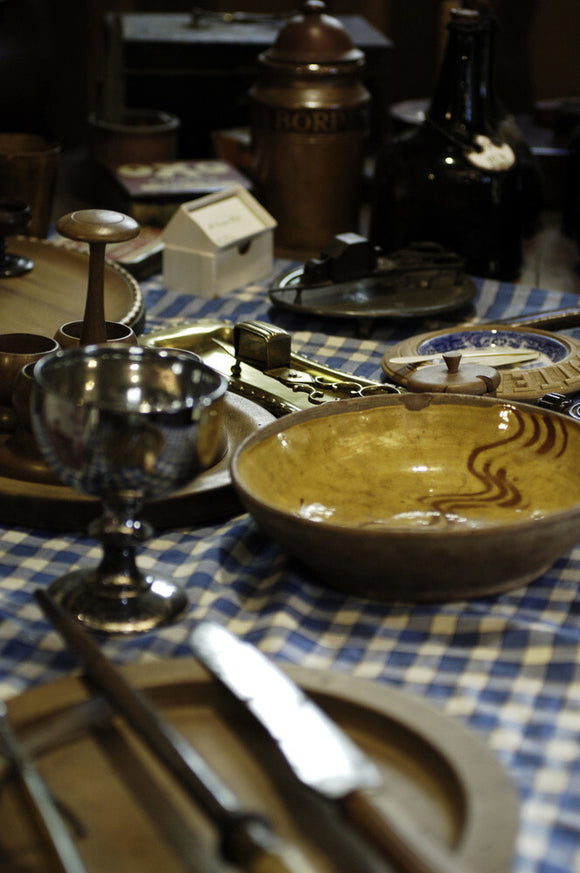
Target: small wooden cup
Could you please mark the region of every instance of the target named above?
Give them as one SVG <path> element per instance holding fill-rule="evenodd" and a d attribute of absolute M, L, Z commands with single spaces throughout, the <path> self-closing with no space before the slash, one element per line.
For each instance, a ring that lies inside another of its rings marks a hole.
<path fill-rule="evenodd" d="M 38 334 L 24 333 L 8 333 L 0 335 L 0 405 L 7 406 L 11 405 L 12 393 L 17 375 L 27 363 L 38 360 L 46 355 L 59 350 L 59 342 L 55 339 Z"/>
<path fill-rule="evenodd" d="M 137 345 L 137 341 L 136 336 L 132 328 L 128 325 L 118 322 L 106 321 L 107 343 L 129 345 Z M 74 321 L 63 324 L 56 332 L 54 338 L 60 345 L 63 349 L 76 347 L 80 344 L 80 339 L 83 323 L 82 321 Z"/>

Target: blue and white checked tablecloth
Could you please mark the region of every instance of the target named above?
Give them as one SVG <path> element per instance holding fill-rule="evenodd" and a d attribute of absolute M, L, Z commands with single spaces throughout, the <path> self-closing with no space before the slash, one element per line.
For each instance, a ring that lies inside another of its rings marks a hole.
<path fill-rule="evenodd" d="M 140 567 L 166 574 L 187 589 L 192 605 L 185 619 L 154 633 L 104 642 L 106 653 L 117 663 L 190 655 L 186 639 L 195 620 L 208 617 L 219 621 L 278 660 L 319 669 L 330 669 L 390 685 L 424 698 L 450 717 L 469 727 L 490 747 L 512 776 L 521 800 L 521 825 L 513 866 L 514 873 L 571 873 L 580 869 L 580 543 L 542 578 L 524 588 L 494 597 L 442 605 L 389 605 L 336 593 L 319 585 L 316 580 L 290 566 L 278 547 L 261 535 L 247 515 L 241 515 L 223 523 L 165 532 L 149 542 L 139 557 Z M 87 535 L 0 525 L 0 697 L 6 698 L 72 672 L 78 665 L 42 617 L 31 593 L 72 568 L 95 562 L 101 549 Z M 272 309 L 261 286 L 245 288 L 215 301 L 166 293 L 158 276 L 144 283 L 149 327 L 184 319 L 216 316 L 233 322 L 253 318 L 274 322 L 292 333 L 294 350 L 360 376 L 381 380 L 381 359 L 388 345 L 411 335 L 444 326 L 444 322 L 377 322 L 369 336 L 361 340 L 352 321 L 314 319 Z M 485 321 L 579 303 L 576 296 L 479 280 L 475 317 Z"/>

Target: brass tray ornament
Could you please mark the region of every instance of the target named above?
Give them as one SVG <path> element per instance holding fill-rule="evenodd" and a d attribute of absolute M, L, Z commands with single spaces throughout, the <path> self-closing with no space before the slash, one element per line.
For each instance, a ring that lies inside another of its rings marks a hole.
<path fill-rule="evenodd" d="M 228 378 L 230 391 L 248 398 L 263 406 L 277 416 L 317 406 L 329 401 L 380 394 L 397 394 L 404 390 L 391 383 L 381 383 L 333 369 L 291 351 L 291 335 L 275 326 L 259 321 L 249 321 L 232 324 L 221 320 L 202 319 L 195 322 L 183 322 L 151 332 L 141 338 L 141 344 L 155 348 L 177 348 L 196 353 L 209 365 Z"/>
<path fill-rule="evenodd" d="M 276 416 L 312 408 L 329 401 L 385 394 L 402 394 L 414 389 L 411 377 L 434 362 L 442 363 L 445 353 L 460 351 L 465 362 L 475 362 L 497 368 L 501 377 L 495 393 L 503 399 L 538 401 L 550 393 L 569 395 L 580 390 L 580 342 L 574 338 L 540 329 L 542 323 L 566 326 L 570 320 L 580 321 L 580 309 L 550 311 L 509 321 L 458 326 L 413 336 L 389 348 L 382 357 L 382 367 L 388 381 L 380 382 L 331 368 L 292 351 L 290 334 L 280 328 L 260 321 L 247 321 L 234 324 L 219 319 L 203 319 L 180 322 L 154 330 L 141 338 L 141 343 L 152 347 L 181 349 L 195 353 L 229 379 L 230 391 L 253 400 Z"/>

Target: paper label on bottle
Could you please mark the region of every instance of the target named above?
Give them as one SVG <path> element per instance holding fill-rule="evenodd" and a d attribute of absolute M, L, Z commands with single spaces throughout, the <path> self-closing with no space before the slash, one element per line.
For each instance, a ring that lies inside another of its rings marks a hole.
<path fill-rule="evenodd" d="M 496 171 L 506 170 L 512 167 L 515 162 L 515 155 L 513 149 L 506 143 L 499 144 L 494 144 L 489 137 L 480 134 L 475 137 L 475 142 L 480 146 L 480 150 L 468 152 L 467 157 L 470 162 L 481 169 Z"/>

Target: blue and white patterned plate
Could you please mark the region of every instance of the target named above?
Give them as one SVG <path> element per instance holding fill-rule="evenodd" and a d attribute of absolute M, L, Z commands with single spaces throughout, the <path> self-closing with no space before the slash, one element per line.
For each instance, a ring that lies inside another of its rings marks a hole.
<path fill-rule="evenodd" d="M 570 354 L 569 345 L 554 335 L 512 329 L 508 330 L 491 328 L 472 330 L 446 332 L 426 340 L 416 350 L 422 355 L 433 353 L 442 354 L 452 350 L 460 351 L 478 349 L 489 351 L 494 350 L 534 351 L 537 355 L 537 359 L 518 365 L 518 368 L 537 368 L 564 361 Z"/>

